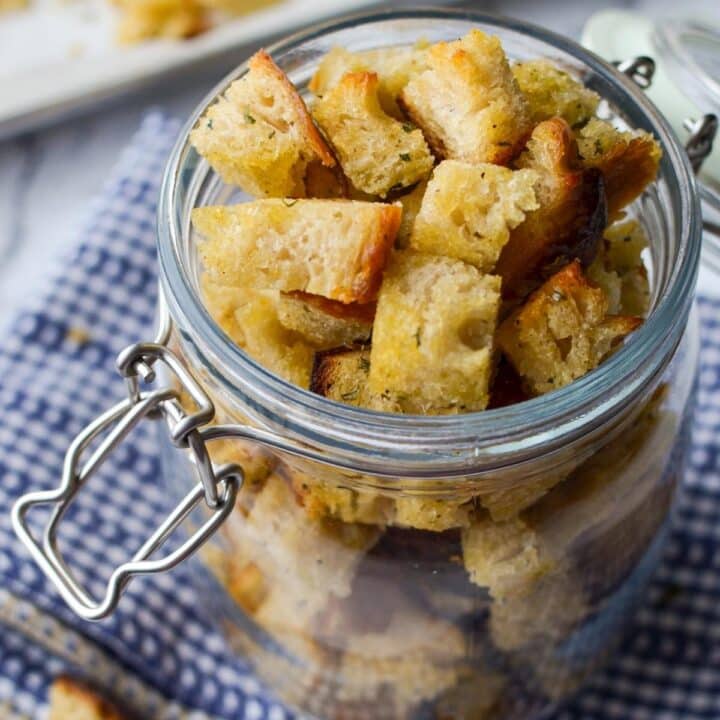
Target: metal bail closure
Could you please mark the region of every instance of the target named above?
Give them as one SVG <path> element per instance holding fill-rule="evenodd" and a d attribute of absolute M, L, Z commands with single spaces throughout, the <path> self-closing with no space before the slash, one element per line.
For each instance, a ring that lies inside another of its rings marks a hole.
<path fill-rule="evenodd" d="M 213 418 L 214 408 L 210 400 L 173 353 L 161 344 L 134 344 L 118 357 L 118 367 L 128 380 L 129 397 L 108 410 L 89 425 L 74 439 L 66 454 L 60 487 L 52 490 L 29 493 L 18 500 L 12 510 L 12 523 L 15 531 L 40 567 L 56 586 L 73 611 L 86 620 L 99 620 L 111 614 L 118 604 L 121 594 L 133 576 L 167 571 L 191 555 L 210 538 L 234 508 L 237 493 L 243 481 L 243 470 L 237 465 L 225 465 L 215 470 L 211 462 L 199 427 Z M 142 420 L 164 418 L 174 445 L 188 448 L 201 479 L 129 560 L 115 569 L 109 580 L 104 597 L 94 598 L 80 586 L 60 553 L 57 540 L 58 526 L 78 491 L 100 467 L 108 456 Z M 138 376 L 150 383 L 155 379 L 153 365 L 160 360 L 172 371 L 199 408 L 191 414 L 186 414 L 179 402 L 179 392 L 171 388 L 140 391 Z M 179 547 L 161 557 L 153 559 L 153 555 L 203 501 L 211 510 L 209 517 L 187 537 Z M 38 505 L 51 505 L 51 514 L 40 541 L 34 537 L 26 519 L 29 510 Z M 84 463 L 81 457 L 92 442 L 103 437 Z"/>
<path fill-rule="evenodd" d="M 648 89 L 652 83 L 656 68 L 656 64 L 652 57 L 646 56 L 639 56 L 623 61 L 617 61 L 613 62 L 619 71 L 629 77 L 636 85 L 642 89 Z"/>

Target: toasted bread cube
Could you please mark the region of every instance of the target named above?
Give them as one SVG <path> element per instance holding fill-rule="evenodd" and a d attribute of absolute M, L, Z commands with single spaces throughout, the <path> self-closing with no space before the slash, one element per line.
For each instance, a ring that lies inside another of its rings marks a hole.
<path fill-rule="evenodd" d="M 384 412 L 401 412 L 400 407 L 388 396 L 382 396 L 370 391 L 369 386 L 370 350 L 368 346 L 354 349 L 338 348 L 316 353 L 312 372 L 310 390 L 335 401 Z"/>
<path fill-rule="evenodd" d="M 390 523 L 393 517 L 394 507 L 392 499 L 370 490 L 358 491 L 327 482 L 294 468 L 288 468 L 287 471 L 291 478 L 293 489 L 300 499 L 307 513 L 314 519 L 331 518 L 347 523 L 360 523 L 382 527 Z"/>
<path fill-rule="evenodd" d="M 528 102 L 531 120 L 533 125 L 555 117 L 561 117 L 572 127 L 579 127 L 590 119 L 596 112 L 600 99 L 598 94 L 584 87 L 582 83 L 545 58 L 515 63 L 512 67 L 513 75 Z"/>
<path fill-rule="evenodd" d="M 397 236 L 395 245 L 399 249 L 407 248 L 409 244 L 415 220 L 420 209 L 427 186 L 427 182 L 420 182 L 410 192 L 397 198 L 397 200 L 401 203 L 403 211 L 401 223 Z"/>
<path fill-rule="evenodd" d="M 308 166 L 315 162 L 332 169 L 337 161 L 314 124 L 301 97 L 287 77 L 263 50 L 251 57 L 247 74 L 232 83 L 222 97 L 208 109 L 190 134 L 191 143 L 228 184 L 235 185 L 254 197 L 303 197 L 307 195 L 305 179 Z"/>
<path fill-rule="evenodd" d="M 374 304 L 359 305 L 355 303 L 345 304 L 319 296 L 296 292 L 298 293 L 280 293 L 278 307 L 278 318 L 285 327 L 298 333 L 310 344 L 317 349 L 325 350 L 342 346 L 351 346 L 357 342 L 367 342 L 371 334 L 375 308 Z"/>
<path fill-rule="evenodd" d="M 368 194 L 386 197 L 389 192 L 411 186 L 426 178 L 432 169 L 434 162 L 421 131 L 407 123 L 400 122 L 384 112 L 378 98 L 379 79 L 377 73 L 353 72 L 345 75 L 337 85 L 319 100 L 312 109 L 313 116 L 334 148 L 344 172 L 355 188 Z"/>
<path fill-rule="evenodd" d="M 424 194 L 421 206 L 414 223 L 410 240 L 410 247 L 421 252 L 455 258 L 474 265 L 484 274 L 493 270 L 502 249 L 510 237 L 510 230 L 518 226 L 525 218 L 525 212 L 537 209 L 534 186 L 538 178 L 536 171 L 526 169 L 514 171 L 507 168 L 486 163 L 472 164 L 455 160 L 444 160 L 435 170 Z"/>
<path fill-rule="evenodd" d="M 373 334 L 369 381 L 370 391 L 397 403 L 403 412 L 426 414 L 443 414 L 484 409 L 487 404 L 489 383 L 492 372 L 493 339 L 500 299 L 500 279 L 494 276 L 484 276 L 474 267 L 460 261 L 405 250 L 397 252 L 389 264 L 379 298 Z"/>
<path fill-rule="evenodd" d="M 227 587 L 231 597 L 237 602 L 246 613 L 255 614 L 267 597 L 269 593 L 267 582 L 260 568 L 253 561 L 243 565 L 239 563 L 230 563 L 227 580 Z"/>
<path fill-rule="evenodd" d="M 349 717 L 368 717 L 366 711 L 369 703 L 376 702 L 378 697 L 385 697 L 383 715 L 394 718 L 408 718 L 417 716 L 417 708 L 424 702 L 429 702 L 456 685 L 465 665 L 466 647 L 462 632 L 455 625 L 415 608 L 404 608 L 393 613 L 388 625 L 380 630 L 349 635 L 338 672 L 341 678 L 343 698 L 361 703 L 362 711 Z M 486 688 L 476 688 L 476 694 L 480 694 Z"/>
<path fill-rule="evenodd" d="M 637 328 L 642 322 L 641 318 L 606 316 L 607 302 L 602 289 L 589 284 L 583 274 L 578 261 L 574 261 L 553 276 L 518 309 L 501 324 L 496 337 L 499 346 L 533 393 L 540 394 L 563 387 L 596 367 L 622 338 Z"/>
<path fill-rule="evenodd" d="M 531 128 L 527 103 L 516 83 L 499 39 L 474 29 L 459 41 L 434 44 L 427 51 L 428 69 L 412 77 L 400 94 L 400 104 L 410 117 L 423 131 L 433 151 L 438 157 L 464 160 L 468 162 L 485 162 L 504 164 L 510 161 L 520 148 Z"/>
<path fill-rule="evenodd" d="M 399 526 L 434 532 L 442 532 L 454 528 L 467 527 L 470 522 L 470 503 L 466 500 L 453 500 L 409 496 L 405 497 L 398 497 L 395 501 L 396 509 L 393 524 Z"/>
<path fill-rule="evenodd" d="M 522 512 L 533 505 L 567 477 L 568 473 L 550 473 L 530 481 L 526 480 L 513 487 L 491 491 L 478 496 L 479 505 L 487 509 L 493 521 L 500 522 L 514 519 Z"/>
<path fill-rule="evenodd" d="M 202 3 L 195 0 L 115 0 L 121 14 L 117 30 L 118 42 L 126 44 L 136 43 L 152 38 L 164 38 L 175 39 L 191 37 L 208 29 L 210 25 L 205 8 Z"/>
<path fill-rule="evenodd" d="M 606 203 L 602 175 L 598 170 L 580 168 L 576 145 L 569 125 L 560 118 L 553 118 L 536 126 L 524 152 L 516 163 L 518 167 L 535 170 L 539 175 L 535 188 L 539 209 L 528 213 L 524 221 L 511 232 L 509 240 L 502 249 L 495 272 L 503 277 L 503 297 L 513 301 L 522 300 L 556 270 L 577 256 L 585 267 L 592 262 L 607 221 Z"/>
<path fill-rule="evenodd" d="M 199 247 L 206 271 L 218 284 L 279 289 L 286 292 L 299 291 L 322 296 L 345 303 L 368 303 L 376 298 L 385 265 L 400 224 L 401 206 L 356 201 L 264 199 L 238 205 L 195 208 L 192 214 L 193 226 L 206 239 Z"/>
<path fill-rule="evenodd" d="M 267 627 L 289 629 L 304 629 L 312 617 L 325 607 L 331 597 L 342 598 L 350 595 L 352 580 L 365 552 L 374 546 L 382 531 L 370 526 L 314 519 L 308 515 L 289 483 L 279 473 L 272 473 L 247 507 L 238 507 L 223 526 L 223 535 L 229 546 L 226 556 L 238 569 L 229 568 L 229 577 L 243 580 L 236 588 L 241 602 L 256 601 L 255 618 Z M 250 562 L 258 568 L 249 577 L 246 573 Z"/>
<path fill-rule="evenodd" d="M 660 145 L 652 135 L 640 130 L 622 132 L 606 121 L 593 118 L 578 132 L 577 140 L 583 166 L 598 169 L 602 172 L 604 179 L 610 218 L 616 218 L 620 210 L 639 196 L 647 186 L 656 179 L 662 152 Z"/>
<path fill-rule="evenodd" d="M 491 596 L 496 600 L 512 596 L 522 596 L 530 592 L 540 578 L 553 569 L 554 563 L 544 550 L 536 533 L 526 522 L 519 518 L 501 522 L 495 522 L 485 515 L 479 515 L 462 533 L 463 562 L 472 582 L 481 587 L 487 588 Z"/>
<path fill-rule="evenodd" d="M 203 273 L 200 280 L 202 298 L 205 306 L 211 316 L 224 332 L 237 344 L 242 346 L 244 339 L 243 331 L 239 326 L 235 315 L 237 308 L 247 302 L 250 292 L 245 288 L 241 288 L 221 285 L 213 281 L 207 274 Z"/>
<path fill-rule="evenodd" d="M 277 311 L 278 299 L 277 294 L 272 291 L 255 291 L 235 310 L 235 318 L 242 335 L 239 345 L 253 358 L 267 369 L 294 384 L 308 389 L 315 349 L 298 334 L 288 329 L 280 322 Z"/>
<path fill-rule="evenodd" d="M 587 271 L 588 278 L 603 289 L 608 299 L 608 313 L 614 314 L 630 315 L 644 317 L 649 309 L 650 295 L 647 271 L 641 256 L 642 252 L 649 245 L 641 224 L 634 219 L 614 224 L 606 230 L 597 257 Z"/>
<path fill-rule="evenodd" d="M 113 704 L 84 682 L 63 675 L 55 679 L 50 689 L 49 698 L 49 713 L 48 720 L 127 720 L 125 715 L 120 712 Z"/>
<path fill-rule="evenodd" d="M 321 98 L 335 87 L 347 72 L 375 72 L 379 78 L 378 94 L 380 103 L 385 112 L 398 119 L 403 119 L 403 114 L 397 104 L 398 96 L 411 77 L 426 68 L 425 58 L 427 43 L 420 40 L 414 47 L 385 48 L 354 53 L 340 47 L 334 47 L 323 57 L 315 74 L 309 84 L 309 88 L 317 97 Z"/>

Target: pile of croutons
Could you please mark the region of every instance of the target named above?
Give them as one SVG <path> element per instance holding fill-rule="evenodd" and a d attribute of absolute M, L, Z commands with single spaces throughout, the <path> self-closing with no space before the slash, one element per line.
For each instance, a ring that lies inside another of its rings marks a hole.
<path fill-rule="evenodd" d="M 265 367 L 293 383 L 340 402 L 387 412 L 442 414 L 477 411 L 506 405 L 563 387 L 599 365 L 640 324 L 650 305 L 647 274 L 641 255 L 647 243 L 641 226 L 622 212 L 656 176 L 662 151 L 653 137 L 643 131 L 622 131 L 596 115 L 601 99 L 578 80 L 545 59 L 510 63 L 498 38 L 474 30 L 458 41 L 353 53 L 338 47 L 325 56 L 308 86 L 314 97 L 307 103 L 265 51 L 252 57 L 248 70 L 206 112 L 191 133 L 192 144 L 224 181 L 256 199 L 236 205 L 196 208 L 192 216 L 203 266 L 203 294 L 209 312 L 237 344 Z"/>

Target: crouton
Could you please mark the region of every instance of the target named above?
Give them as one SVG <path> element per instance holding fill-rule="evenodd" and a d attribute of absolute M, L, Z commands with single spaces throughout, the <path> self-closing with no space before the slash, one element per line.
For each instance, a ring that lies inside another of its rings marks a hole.
<path fill-rule="evenodd" d="M 236 309 L 248 300 L 249 294 L 247 289 L 222 285 L 215 282 L 206 273 L 202 273 L 200 280 L 200 288 L 204 305 L 210 315 L 230 339 L 238 345 L 242 345 L 244 341 L 244 336 L 235 316 Z"/>
<path fill-rule="evenodd" d="M 301 97 L 287 77 L 264 51 L 259 51 L 250 59 L 248 72 L 230 85 L 222 97 L 208 109 L 190 134 L 190 139 L 197 152 L 205 158 L 226 183 L 238 186 L 253 197 L 306 197 L 305 175 L 309 165 L 315 162 L 332 169 L 337 161 L 314 124 Z"/>
<path fill-rule="evenodd" d="M 128 720 L 128 716 L 124 715 L 115 706 L 87 684 L 74 678 L 64 675 L 56 678 L 52 683 L 49 694 L 49 720 Z"/>
<path fill-rule="evenodd" d="M 650 295 L 647 270 L 641 257 L 642 251 L 649 245 L 641 224 L 634 219 L 614 224 L 606 230 L 596 258 L 587 271 L 588 278 L 603 289 L 608 300 L 608 313 L 645 317 L 649 309 Z"/>
<path fill-rule="evenodd" d="M 530 480 L 524 479 L 518 484 L 507 488 L 487 492 L 478 496 L 478 503 L 488 511 L 492 520 L 499 522 L 514 519 L 523 511 L 535 504 L 554 487 L 565 479 L 569 473 L 550 473 Z"/>
<path fill-rule="evenodd" d="M 512 73 L 520 89 L 528 102 L 531 120 L 533 125 L 555 117 L 561 117 L 572 127 L 579 127 L 588 121 L 596 112 L 600 99 L 598 94 L 584 87 L 582 83 L 545 58 L 515 63 L 512 67 Z"/>
<path fill-rule="evenodd" d="M 115 0 L 121 13 L 117 30 L 118 42 L 125 44 L 130 44 L 153 38 L 164 38 L 175 39 L 191 37 L 208 29 L 210 25 L 205 8 L 202 3 L 195 0 Z"/>
<path fill-rule="evenodd" d="M 350 346 L 357 342 L 364 342 L 370 339 L 375 308 L 374 302 L 364 305 L 355 303 L 345 304 L 322 297 L 305 293 L 279 293 L 278 318 L 285 327 L 298 333 L 314 348 L 324 350 L 341 346 Z"/>
<path fill-rule="evenodd" d="M 524 595 L 531 591 L 540 578 L 552 570 L 554 562 L 543 549 L 537 535 L 525 521 L 519 518 L 496 523 L 486 515 L 478 515 L 469 526 L 462 531 L 463 562 L 472 582 L 481 587 L 487 588 L 492 598 L 498 600 L 511 596 Z"/>
<path fill-rule="evenodd" d="M 231 596 L 246 613 L 252 615 L 258 610 L 269 594 L 267 582 L 262 572 L 254 562 L 249 562 L 245 565 L 233 562 L 229 565 L 227 580 L 227 588 Z"/>
<path fill-rule="evenodd" d="M 199 249 L 206 271 L 218 284 L 279 289 L 286 292 L 301 291 L 348 303 L 368 303 L 376 298 L 385 265 L 400 224 L 402 210 L 400 206 L 356 201 L 263 199 L 232 206 L 201 207 L 192 211 L 194 229 L 205 238 Z"/>
<path fill-rule="evenodd" d="M 384 412 L 401 412 L 399 405 L 389 396 L 371 392 L 369 388 L 370 347 L 362 347 L 350 349 L 342 347 L 316 353 L 311 378 L 310 390 L 338 402 Z"/>
<path fill-rule="evenodd" d="M 390 192 L 411 186 L 426 178 L 432 169 L 434 162 L 421 131 L 410 124 L 395 119 L 384 112 L 378 100 L 378 74 L 365 72 L 347 73 L 337 85 L 315 104 L 312 110 L 313 116 L 335 150 L 343 171 L 354 187 L 363 192 L 384 198 Z"/>
<path fill-rule="evenodd" d="M 368 701 L 376 701 L 385 687 L 390 690 L 387 697 L 387 717 L 406 718 L 414 716 L 413 710 L 424 701 L 429 701 L 455 685 L 464 666 L 466 648 L 463 635 L 459 629 L 446 621 L 435 618 L 417 609 L 409 609 L 394 613 L 387 627 L 380 631 L 353 635 L 349 637 L 339 672 L 342 679 L 344 696 L 349 700 L 361 700 L 366 710 Z"/>
<path fill-rule="evenodd" d="M 624 132 L 620 131 L 607 121 L 593 118 L 577 133 L 579 151 L 584 167 L 600 169 L 604 177 L 609 216 L 612 220 L 618 216 L 619 211 L 639 196 L 648 185 L 656 179 L 662 152 L 660 145 L 653 136 L 646 132 L 639 130 Z"/>
<path fill-rule="evenodd" d="M 489 384 L 492 372 L 493 339 L 500 299 L 500 278 L 493 276 L 484 276 L 474 267 L 459 261 L 405 250 L 397 252 L 389 264 L 379 298 L 373 334 L 369 381 L 370 391 L 397 403 L 404 412 L 427 414 L 442 414 L 485 409 L 488 400 Z"/>
<path fill-rule="evenodd" d="M 641 318 L 606 316 L 607 301 L 602 290 L 588 283 L 581 270 L 579 261 L 574 261 L 557 273 L 532 295 L 524 305 L 509 316 L 499 327 L 496 338 L 498 344 L 532 393 L 541 394 L 564 386 L 593 369 L 605 358 L 619 341 L 642 324 Z"/>
<path fill-rule="evenodd" d="M 580 167 L 576 145 L 569 127 L 562 118 L 554 118 L 536 125 L 525 151 L 516 163 L 518 167 L 534 169 L 539 175 L 535 188 L 539 209 L 528 213 L 524 221 L 511 232 L 509 240 L 502 250 L 495 270 L 503 279 L 503 297 L 511 301 L 521 300 L 561 266 L 577 256 L 586 267 L 594 258 L 607 218 L 603 180 L 600 172 L 593 169 L 584 170 Z"/>
<path fill-rule="evenodd" d="M 397 498 L 395 502 L 395 513 L 393 521 L 394 525 L 435 532 L 442 532 L 453 528 L 466 527 L 470 522 L 469 510 L 471 504 L 465 499 L 455 500 L 405 496 Z"/>
<path fill-rule="evenodd" d="M 472 164 L 455 160 L 445 160 L 435 169 L 422 199 L 422 203 L 413 225 L 409 247 L 422 252 L 455 258 L 474 265 L 484 274 L 493 270 L 502 249 L 510 237 L 510 230 L 518 226 L 525 218 L 525 212 L 537 209 L 534 187 L 539 177 L 535 171 L 526 169 L 514 171 L 507 168 L 486 163 Z"/>
<path fill-rule="evenodd" d="M 323 57 L 315 74 L 309 84 L 309 88 L 317 97 L 321 98 L 339 83 L 342 77 L 349 72 L 375 72 L 379 76 L 378 97 L 384 111 L 397 119 L 403 119 L 403 114 L 397 104 L 398 96 L 411 77 L 426 67 L 425 59 L 427 42 L 420 41 L 412 47 L 399 47 L 377 49 L 354 53 L 340 47 L 334 47 Z"/>
<path fill-rule="evenodd" d="M 507 163 L 516 155 L 531 129 L 527 102 L 517 86 L 499 39 L 475 29 L 460 40 L 435 44 L 428 49 L 426 58 L 428 69 L 412 77 L 400 94 L 399 103 L 409 116 L 423 131 L 434 153 L 441 158 L 450 158 L 474 162 Z"/>
<path fill-rule="evenodd" d="M 491 605 L 489 623 L 490 633 L 494 643 L 499 649 L 508 652 L 523 648 L 546 647 L 558 644 L 581 622 L 591 614 L 592 608 L 578 576 L 561 569 L 546 574 L 536 580 L 525 593 L 513 594 L 500 598 Z"/>
<path fill-rule="evenodd" d="M 360 491 L 340 486 L 335 483 L 327 482 L 295 468 L 287 468 L 294 489 L 309 516 L 317 520 L 328 518 L 339 520 L 345 523 L 363 523 L 383 528 L 391 522 L 394 511 L 394 504 L 392 499 L 370 490 Z"/>
<path fill-rule="evenodd" d="M 280 321 L 278 315 L 278 294 L 272 291 L 253 291 L 235 311 L 235 319 L 241 335 L 238 344 L 254 359 L 267 369 L 294 384 L 308 389 L 315 349 L 297 333 L 285 327 Z"/>
<path fill-rule="evenodd" d="M 232 514 L 223 526 L 223 534 L 228 546 L 227 558 L 240 569 L 233 577 L 242 576 L 243 582 L 240 586 L 242 601 L 257 600 L 256 619 L 269 629 L 304 630 L 314 615 L 325 607 L 330 598 L 343 598 L 350 595 L 352 579 L 365 552 L 374 546 L 382 531 L 368 525 L 345 524 L 327 520 L 318 521 L 310 517 L 298 500 L 288 482 L 279 473 L 272 473 L 255 496 L 250 508 Z M 249 575 L 247 569 L 250 562 L 258 568 Z"/>
<path fill-rule="evenodd" d="M 420 182 L 410 192 L 396 198 L 402 204 L 402 218 L 395 245 L 399 250 L 408 247 L 414 223 L 421 206 L 423 197 L 427 187 L 427 182 Z"/>

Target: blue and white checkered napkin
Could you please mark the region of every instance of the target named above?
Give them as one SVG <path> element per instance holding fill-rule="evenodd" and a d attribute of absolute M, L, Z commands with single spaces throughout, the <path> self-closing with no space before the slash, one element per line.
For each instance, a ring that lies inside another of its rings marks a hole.
<path fill-rule="evenodd" d="M 150 337 L 155 301 L 154 215 L 162 168 L 179 125 L 159 114 L 149 115 L 96 203 L 78 246 L 40 300 L 17 317 L 0 349 L 0 621 L 0 718 L 40 717 L 50 680 L 62 670 L 80 669 L 93 680 L 130 701 L 140 715 L 155 720 L 174 718 L 233 718 L 279 720 L 290 715 L 271 699 L 203 617 L 200 596 L 193 593 L 189 566 L 181 566 L 168 575 L 133 582 L 112 619 L 94 625 L 81 622 L 68 610 L 11 532 L 8 512 L 14 500 L 27 490 L 56 487 L 67 442 L 92 418 L 121 395 L 123 385 L 114 370 L 114 355 L 129 342 Z M 720 719 L 720 302 L 700 301 L 703 348 L 699 405 L 685 499 L 663 564 L 621 654 L 562 715 L 562 720 L 701 720 Z M 167 511 L 153 436 L 139 433 L 123 446 L 110 483 L 90 483 L 77 498 L 78 510 L 66 524 L 65 545 L 82 579 L 94 586 L 135 549 Z"/>

